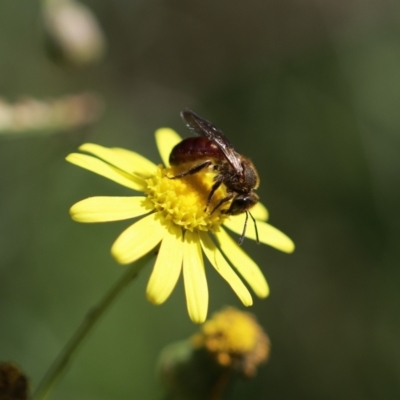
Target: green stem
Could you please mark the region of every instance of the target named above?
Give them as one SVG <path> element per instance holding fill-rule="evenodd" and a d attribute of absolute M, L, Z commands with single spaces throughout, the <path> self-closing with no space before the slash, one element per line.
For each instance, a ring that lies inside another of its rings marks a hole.
<path fill-rule="evenodd" d="M 84 340 L 94 328 L 99 320 L 112 304 L 117 297 L 122 291 L 132 280 L 136 278 L 139 272 L 147 263 L 153 255 L 149 254 L 129 267 L 129 268 L 99 302 L 89 311 L 81 324 L 58 356 L 50 367 L 43 379 L 38 386 L 31 400 L 42 400 L 46 399 L 52 389 L 65 371 L 69 364 L 77 353 Z"/>
<path fill-rule="evenodd" d="M 227 389 L 229 381 L 231 377 L 231 371 L 228 369 L 226 369 L 222 371 L 221 372 L 213 388 L 212 388 L 209 400 L 222 400 Z"/>

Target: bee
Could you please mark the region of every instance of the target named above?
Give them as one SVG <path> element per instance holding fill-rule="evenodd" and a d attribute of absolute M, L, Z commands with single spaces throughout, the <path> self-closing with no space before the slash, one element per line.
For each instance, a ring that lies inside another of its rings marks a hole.
<path fill-rule="evenodd" d="M 214 194 L 221 184 L 225 185 L 227 193 L 210 212 L 212 213 L 231 200 L 229 208 L 222 210 L 222 213 L 230 215 L 246 214 L 243 232 L 239 239 L 239 244 L 243 243 L 249 215 L 252 219 L 255 227 L 257 243 L 259 242 L 256 221 L 249 211 L 259 200 L 259 196 L 253 191 L 259 187 L 259 178 L 256 169 L 251 161 L 237 152 L 220 129 L 191 110 L 187 109 L 181 112 L 181 117 L 188 127 L 196 136 L 184 139 L 172 149 L 169 160 L 171 166 L 178 166 L 190 162 L 193 166 L 170 179 L 176 179 L 195 174 L 206 168 L 211 168 L 216 174 L 207 201 L 205 210 L 207 210 Z"/>

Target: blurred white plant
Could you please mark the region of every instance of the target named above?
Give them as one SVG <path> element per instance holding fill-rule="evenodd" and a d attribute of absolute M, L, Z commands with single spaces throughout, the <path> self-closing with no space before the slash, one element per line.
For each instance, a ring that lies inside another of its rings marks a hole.
<path fill-rule="evenodd" d="M 86 6 L 74 0 L 43 0 L 43 20 L 49 53 L 54 60 L 71 66 L 80 67 L 90 65 L 100 60 L 104 54 L 106 45 L 105 37 L 99 24 L 92 11 Z"/>
<path fill-rule="evenodd" d="M 15 103 L 10 103 L 5 99 L 0 97 L 0 134 L 27 133 L 46 133 L 63 130 L 68 130 L 88 125 L 98 120 L 103 108 L 103 101 L 98 95 L 87 92 L 82 94 L 64 96 L 57 99 L 43 100 L 27 97 Z"/>

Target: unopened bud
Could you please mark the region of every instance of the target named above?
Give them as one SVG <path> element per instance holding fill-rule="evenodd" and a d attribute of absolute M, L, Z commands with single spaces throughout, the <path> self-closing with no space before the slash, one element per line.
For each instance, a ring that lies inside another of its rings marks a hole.
<path fill-rule="evenodd" d="M 10 363 L 0 363 L 0 400 L 26 400 L 28 397 L 28 379 L 14 364 Z"/>
<path fill-rule="evenodd" d="M 224 394 L 239 377 L 251 378 L 255 375 L 259 365 L 268 359 L 270 347 L 269 339 L 257 322 L 252 314 L 229 307 L 215 314 L 201 327 L 200 331 L 190 339 L 169 345 L 163 352 L 160 358 L 160 373 L 162 381 L 169 397 L 178 400 L 197 400 L 222 398 Z"/>
<path fill-rule="evenodd" d="M 255 375 L 258 366 L 263 363 L 268 359 L 270 350 L 270 342 L 267 336 L 252 314 L 247 312 L 242 312 L 232 307 L 228 307 L 217 313 L 214 313 L 211 319 L 205 322 L 199 333 L 193 336 L 192 341 L 195 348 L 203 348 L 214 357 L 215 361 L 221 365 L 232 369 L 246 377 L 251 377 Z"/>

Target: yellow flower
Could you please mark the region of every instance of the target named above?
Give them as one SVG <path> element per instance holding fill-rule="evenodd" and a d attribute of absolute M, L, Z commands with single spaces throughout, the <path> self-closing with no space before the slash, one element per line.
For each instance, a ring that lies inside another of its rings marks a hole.
<path fill-rule="evenodd" d="M 94 144 L 85 144 L 80 147 L 81 151 L 89 154 L 72 153 L 66 157 L 68 161 L 114 181 L 136 191 L 143 192 L 145 196 L 123 197 L 92 197 L 79 202 L 72 206 L 70 212 L 74 220 L 87 223 L 123 220 L 142 216 L 144 217 L 129 227 L 117 238 L 111 249 L 112 255 L 120 264 L 129 264 L 141 258 L 159 245 L 158 255 L 147 288 L 147 298 L 155 304 L 161 304 L 168 298 L 175 286 L 182 270 L 189 316 L 196 323 L 205 322 L 208 306 L 208 290 L 203 258 L 203 252 L 211 264 L 229 284 L 246 307 L 252 305 L 252 296 L 242 280 L 243 278 L 261 299 L 269 295 L 269 289 L 266 280 L 256 264 L 228 234 L 222 225 L 241 235 L 243 229 L 245 214 L 230 216 L 218 209 L 210 214 L 205 207 L 215 171 L 201 172 L 179 179 L 169 179 L 177 173 L 169 164 L 169 155 L 174 146 L 182 140 L 176 132 L 166 128 L 156 131 L 156 139 L 159 151 L 164 164 L 158 166 L 135 152 L 119 148 L 107 148 Z M 268 213 L 265 207 L 259 203 L 250 210 L 257 221 L 259 241 L 288 253 L 294 251 L 294 244 L 286 235 L 267 223 Z M 222 185 L 213 196 L 210 208 L 226 195 L 226 188 Z M 253 224 L 249 224 L 245 237 L 256 240 L 256 234 Z"/>

